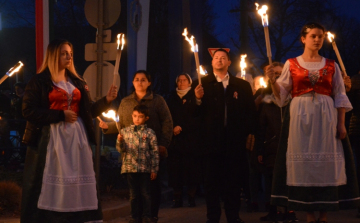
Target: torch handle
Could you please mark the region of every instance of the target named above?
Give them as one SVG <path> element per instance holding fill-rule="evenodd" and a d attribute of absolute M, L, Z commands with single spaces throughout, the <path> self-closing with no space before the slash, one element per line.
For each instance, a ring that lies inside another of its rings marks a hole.
<path fill-rule="evenodd" d="M 200 68 L 199 59 L 198 52 L 194 52 L 195 61 L 196 65 L 196 72 L 197 70 L 199 84 L 201 84 L 201 79 Z"/>
<path fill-rule="evenodd" d="M 116 124 L 116 126 L 118 130 L 119 134 L 121 133 L 120 122 L 115 122 Z"/>
<path fill-rule="evenodd" d="M 334 50 L 338 59 L 341 69 L 343 72 L 346 77 L 347 75 L 344 64 L 340 55 L 339 51 L 335 42 L 335 41 L 332 42 L 333 48 Z"/>
<path fill-rule="evenodd" d="M 269 31 L 268 26 L 265 26 L 264 28 L 265 40 L 267 52 L 267 56 L 269 59 L 269 64 L 272 65 L 272 59 L 271 46 L 270 42 Z"/>
<path fill-rule="evenodd" d="M 121 58 L 121 52 L 122 52 L 121 50 L 117 50 L 116 60 L 114 70 L 113 85 L 116 85 L 116 75 L 118 75 L 119 66 Z"/>
<path fill-rule="evenodd" d="M 8 75 L 4 75 L 0 80 L 0 84 L 2 84 L 9 76 Z"/>

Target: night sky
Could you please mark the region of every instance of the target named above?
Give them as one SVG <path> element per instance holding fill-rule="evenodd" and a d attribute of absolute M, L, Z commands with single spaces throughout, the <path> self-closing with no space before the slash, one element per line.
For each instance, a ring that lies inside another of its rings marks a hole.
<path fill-rule="evenodd" d="M 233 6 L 239 4 L 239 0 L 230 0 L 224 1 L 214 0 L 210 0 L 211 4 L 216 8 L 215 12 L 217 17 L 215 24 L 216 24 L 216 31 L 218 40 L 224 44 L 228 44 L 231 46 L 233 45 L 229 41 L 229 35 L 231 35 L 230 29 L 235 21 L 234 22 L 234 18 L 229 11 Z M 360 0 L 329 0 L 339 7 L 340 12 L 345 15 L 356 18 L 360 21 Z M 271 4 L 268 4 L 269 8 L 268 13 L 271 17 Z M 260 16 L 259 18 L 259 23 L 261 23 Z M 269 26 L 271 30 L 271 23 Z"/>

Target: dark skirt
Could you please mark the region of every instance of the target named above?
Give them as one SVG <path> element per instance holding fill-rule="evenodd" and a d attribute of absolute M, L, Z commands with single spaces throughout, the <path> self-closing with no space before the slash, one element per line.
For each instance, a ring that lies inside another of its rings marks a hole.
<path fill-rule="evenodd" d="M 289 130 L 289 124 L 290 118 L 289 109 L 286 109 L 283 122 L 278 151 L 274 168 L 274 174 L 272 186 L 271 204 L 281 206 L 288 207 L 289 210 L 302 211 L 336 211 L 346 209 L 354 209 L 360 206 L 360 199 L 353 155 L 348 137 L 345 138 L 342 142 L 344 152 L 347 181 L 347 185 L 320 187 L 310 187 L 288 186 L 286 184 L 286 178 L 287 174 L 286 170 L 286 159 L 287 145 Z"/>

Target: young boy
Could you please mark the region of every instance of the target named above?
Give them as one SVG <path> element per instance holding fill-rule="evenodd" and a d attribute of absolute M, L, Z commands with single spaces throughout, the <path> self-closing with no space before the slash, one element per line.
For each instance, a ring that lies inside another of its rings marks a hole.
<path fill-rule="evenodd" d="M 151 222 L 150 180 L 154 180 L 156 179 L 159 166 L 159 155 L 156 135 L 152 129 L 146 127 L 145 123 L 149 118 L 149 113 L 148 108 L 144 105 L 137 105 L 133 110 L 132 116 L 134 125 L 128 127 L 121 130 L 120 134 L 118 135 L 116 147 L 118 151 L 123 153 L 123 160 L 121 172 L 126 174 L 127 179 L 130 191 L 131 217 L 132 217 L 129 223 L 136 223 L 141 222 L 141 217 L 143 223 Z M 140 213 L 139 206 L 139 202 L 142 202 L 142 213 Z"/>

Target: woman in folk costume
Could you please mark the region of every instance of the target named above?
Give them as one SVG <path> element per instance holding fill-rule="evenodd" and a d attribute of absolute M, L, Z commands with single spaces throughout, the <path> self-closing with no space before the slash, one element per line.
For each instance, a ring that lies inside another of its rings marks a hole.
<path fill-rule="evenodd" d="M 275 164 L 272 197 L 272 205 L 287 206 L 290 210 L 307 211 L 307 222 L 316 223 L 315 210 L 320 212 L 318 222 L 327 223 L 327 212 L 342 209 L 356 208 L 360 201 L 355 174 L 354 160 L 348 143 L 345 125 L 345 112 L 350 111 L 352 106 L 347 97 L 340 69 L 336 63 L 319 55 L 325 36 L 325 30 L 322 25 L 315 23 L 309 23 L 301 29 L 301 41 L 304 46 L 304 53 L 300 56 L 287 60 L 280 76 L 276 81 L 274 72 L 268 73 L 272 87 L 280 106 L 284 104 L 289 94 L 293 97 L 288 114 L 283 115 L 284 120 L 280 142 L 280 146 Z"/>
<path fill-rule="evenodd" d="M 95 133 L 92 119 L 110 107 L 110 102 L 117 97 L 117 88 L 112 85 L 106 96 L 94 103 L 91 101 L 89 91 L 85 81 L 76 73 L 73 62 L 73 49 L 72 44 L 65 40 L 54 40 L 48 46 L 44 62 L 36 75 L 31 79 L 26 88 L 23 100 L 23 114 L 27 122 L 23 141 L 28 145 L 24 172 L 22 201 L 21 206 L 21 222 L 51 223 L 74 222 L 102 222 L 102 214 L 97 190 L 90 143 L 95 144 Z"/>

